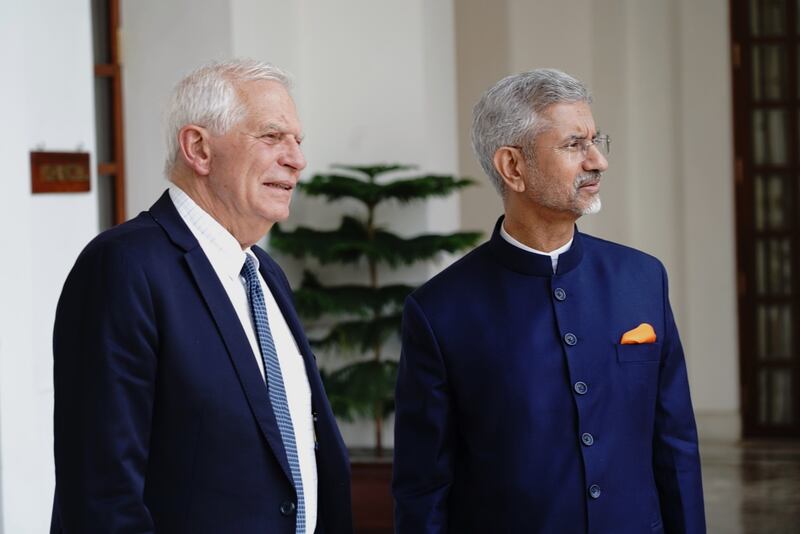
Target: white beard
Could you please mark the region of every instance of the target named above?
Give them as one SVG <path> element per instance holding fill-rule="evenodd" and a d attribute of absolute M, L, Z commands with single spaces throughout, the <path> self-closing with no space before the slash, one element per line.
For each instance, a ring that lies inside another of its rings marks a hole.
<path fill-rule="evenodd" d="M 596 214 L 601 211 L 602 207 L 602 202 L 598 193 L 592 199 L 589 205 L 582 211 L 582 215 L 591 215 Z"/>

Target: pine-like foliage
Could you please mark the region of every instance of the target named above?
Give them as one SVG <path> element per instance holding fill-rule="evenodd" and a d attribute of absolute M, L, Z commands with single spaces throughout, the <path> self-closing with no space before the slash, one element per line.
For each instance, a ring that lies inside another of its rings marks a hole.
<path fill-rule="evenodd" d="M 355 355 L 354 361 L 332 372 L 323 372 L 327 393 L 335 413 L 345 421 L 369 416 L 375 421 L 376 453 L 381 454 L 381 429 L 383 420 L 394 410 L 393 393 L 397 370 L 396 360 L 383 358 L 382 349 L 387 340 L 399 333 L 403 301 L 415 286 L 401 284 L 379 285 L 377 268 L 380 263 L 392 267 L 431 259 L 443 252 L 455 253 L 473 247 L 480 237 L 479 233 L 428 234 L 405 238 L 375 225 L 375 211 L 380 204 L 387 201 L 406 203 L 437 196 L 443 197 L 472 184 L 473 180 L 433 174 L 377 181 L 381 175 L 411 170 L 413 166 L 401 165 L 354 166 L 334 165 L 342 173 L 318 174 L 298 187 L 305 195 L 323 197 L 329 200 L 353 199 L 363 203 L 363 213 L 343 216 L 338 228 L 326 231 L 303 227 L 288 232 L 276 225 L 269 234 L 272 249 L 300 258 L 311 257 L 323 264 L 366 265 L 365 284 L 325 285 L 310 271 L 305 271 L 301 286 L 295 292 L 295 301 L 299 314 L 308 321 L 315 321 L 324 316 L 337 319 L 322 338 L 310 340 L 313 346 L 342 354 Z"/>

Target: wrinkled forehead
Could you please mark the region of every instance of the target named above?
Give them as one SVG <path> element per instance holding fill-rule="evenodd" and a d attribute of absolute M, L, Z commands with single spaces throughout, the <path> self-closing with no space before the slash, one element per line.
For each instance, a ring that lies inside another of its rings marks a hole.
<path fill-rule="evenodd" d="M 294 100 L 286 87 L 279 82 L 270 80 L 244 81 L 237 86 L 237 95 L 245 111 L 244 122 L 248 122 L 252 126 L 279 125 L 288 130 L 300 132 L 301 127 Z"/>

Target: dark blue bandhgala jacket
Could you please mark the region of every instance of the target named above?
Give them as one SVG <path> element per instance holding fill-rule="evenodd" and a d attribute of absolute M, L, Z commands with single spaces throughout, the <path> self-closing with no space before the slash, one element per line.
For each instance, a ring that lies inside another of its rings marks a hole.
<path fill-rule="evenodd" d="M 267 390 L 250 345 L 229 298 L 207 258 L 165 192 L 151 210 L 95 238 L 80 255 L 65 284 L 57 310 L 54 337 L 56 491 L 51 533 L 231 533 L 286 534 L 296 531 L 292 505 L 297 499 Z M 351 533 L 350 476 L 346 451 L 329 406 L 310 347 L 294 311 L 289 284 L 277 264 L 262 250 L 253 246 L 263 276 L 282 311 L 305 362 L 316 422 L 319 503 L 317 533 Z"/>
<path fill-rule="evenodd" d="M 658 260 L 635 250 L 576 232 L 571 249 L 559 257 L 557 273 L 553 274 L 549 257 L 524 252 L 499 236 L 500 220 L 491 239 L 428 282 L 406 299 L 403 322 L 403 342 L 396 398 L 394 495 L 397 533 L 533 533 L 582 534 L 703 533 L 705 526 L 698 444 L 682 348 L 669 304 L 666 272 Z M 619 344 L 624 333 L 648 322 L 656 332 L 655 344 Z"/>

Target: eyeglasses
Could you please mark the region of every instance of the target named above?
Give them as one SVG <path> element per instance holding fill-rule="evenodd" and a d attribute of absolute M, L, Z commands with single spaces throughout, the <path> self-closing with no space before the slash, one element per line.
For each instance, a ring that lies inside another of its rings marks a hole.
<path fill-rule="evenodd" d="M 565 144 L 560 146 L 550 147 L 567 154 L 571 161 L 584 161 L 588 156 L 589 151 L 593 145 L 603 156 L 607 156 L 610 152 L 610 136 L 606 135 L 598 135 L 591 139 L 572 138 Z"/>
<path fill-rule="evenodd" d="M 593 139 L 589 139 L 573 137 L 564 145 L 549 147 L 561 152 L 567 154 L 571 161 L 582 161 L 587 158 L 590 150 L 593 145 L 604 157 L 610 154 L 610 144 L 611 140 L 609 135 L 605 134 L 601 135 L 597 134 Z M 508 145 L 514 148 L 522 149 L 522 146 L 512 145 Z"/>

